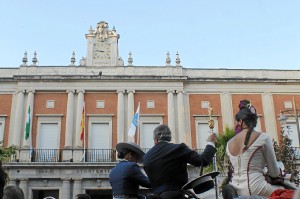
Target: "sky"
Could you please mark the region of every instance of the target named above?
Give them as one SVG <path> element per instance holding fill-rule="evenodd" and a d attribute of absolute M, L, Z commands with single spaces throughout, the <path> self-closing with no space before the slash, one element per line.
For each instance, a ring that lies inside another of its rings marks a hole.
<path fill-rule="evenodd" d="M 1 0 L 0 23 L 1 27 L 0 36 L 0 68 L 19 67 L 22 63 L 23 54 L 27 50 L 29 65 L 36 50 L 39 66 L 66 66 L 70 64 L 70 59 L 74 50 L 76 55 L 76 65 L 79 65 L 79 60 L 86 55 L 86 48 L 87 42 L 85 37 L 91 25 L 94 29 L 99 21 L 106 21 L 110 29 L 114 27 L 120 36 L 119 43 L 119 55 L 127 65 L 128 53 L 132 53 L 134 66 L 164 66 L 167 52 L 171 55 L 171 65 L 175 65 L 176 54 L 178 51 L 181 61 L 181 65 L 185 68 L 216 68 L 239 69 L 277 69 L 300 70 L 300 0 L 153 0 L 149 1 L 143 0 L 17 0 Z"/>

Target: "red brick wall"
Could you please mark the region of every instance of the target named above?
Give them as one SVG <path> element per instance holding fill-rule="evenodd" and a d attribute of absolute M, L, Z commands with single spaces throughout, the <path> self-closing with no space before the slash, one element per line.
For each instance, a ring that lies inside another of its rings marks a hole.
<path fill-rule="evenodd" d="M 137 93 L 139 92 L 135 93 L 135 97 L 134 102 L 135 102 L 134 109 L 134 113 L 136 110 L 139 102 L 140 104 L 140 114 L 163 114 L 163 122 L 164 124 L 168 124 L 168 110 L 167 101 L 168 101 L 167 97 L 167 93 L 163 92 L 159 93 L 141 93 L 143 92 L 139 93 Z M 147 100 L 154 100 L 155 106 L 155 108 L 147 108 Z M 135 139 L 137 140 L 137 133 Z"/>
<path fill-rule="evenodd" d="M 12 99 L 13 95 L 11 94 L 1 94 L 0 97 L 0 115 L 6 115 L 5 119 L 4 136 L 4 143 L 5 147 L 7 147 L 8 141 L 9 128 L 10 124 L 11 113 Z"/>
<path fill-rule="evenodd" d="M 115 146 L 117 141 L 117 111 L 118 97 L 117 93 L 85 93 L 85 100 L 86 114 L 111 114 L 113 115 L 112 120 L 112 146 Z M 97 99 L 98 100 L 104 100 L 105 102 L 105 107 L 103 108 L 96 108 Z M 86 117 L 86 121 L 85 125 L 86 129 L 86 135 L 88 138 L 88 133 L 89 131 L 88 126 L 89 120 L 88 122 L 89 117 Z M 86 146 L 88 146 L 88 139 L 86 139 Z"/>
<path fill-rule="evenodd" d="M 63 147 L 65 143 L 65 134 L 66 116 L 67 102 L 68 94 L 66 93 L 35 93 L 34 96 L 34 108 L 33 113 L 32 134 L 32 142 L 34 147 L 36 147 L 37 129 L 37 125 L 38 119 L 35 114 L 63 114 L 63 116 L 61 119 L 61 125 L 60 144 L 60 148 L 64 148 Z M 46 108 L 47 99 L 48 100 L 54 100 L 55 104 L 54 108 Z"/>
<path fill-rule="evenodd" d="M 280 135 L 281 129 L 281 125 L 279 121 L 277 121 L 278 118 L 280 114 L 280 111 L 286 110 L 284 106 L 284 102 L 286 101 L 290 101 L 293 105 L 293 96 L 295 99 L 296 108 L 299 109 L 300 107 L 300 95 L 289 95 L 277 94 L 273 94 L 273 101 L 275 109 L 275 115 L 277 123 L 277 128 L 278 138 Z M 291 113 L 292 114 L 294 114 L 293 110 Z M 293 106 L 292 110 L 294 108 Z"/>
<path fill-rule="evenodd" d="M 197 147 L 196 135 L 195 118 L 193 115 L 208 115 L 208 109 L 204 108 L 206 109 L 201 108 L 201 101 L 209 101 L 212 106 L 213 110 L 213 115 L 219 115 L 218 120 L 218 133 L 222 132 L 222 125 L 223 127 L 222 119 L 221 108 L 220 95 L 218 94 L 190 94 L 189 96 L 190 114 L 191 134 L 191 142 L 193 148 Z"/>

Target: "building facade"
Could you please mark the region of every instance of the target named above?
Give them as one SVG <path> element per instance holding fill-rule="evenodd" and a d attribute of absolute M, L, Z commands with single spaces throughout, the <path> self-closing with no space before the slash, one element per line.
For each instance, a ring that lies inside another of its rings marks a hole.
<path fill-rule="evenodd" d="M 277 120 L 283 110 L 288 118 L 287 122 L 291 129 L 290 134 L 294 147 L 299 147 L 299 132 L 294 111 L 300 104 L 300 70 L 217 69 L 183 68 L 178 52 L 174 64 L 171 63 L 170 54 L 166 55 L 166 64 L 162 66 L 134 66 L 131 52 L 125 65 L 117 50 L 119 36 L 114 28 L 110 30 L 106 22 L 100 21 L 95 30 L 91 28 L 85 36 L 87 40 L 87 55 L 76 64 L 74 52 L 68 66 L 38 66 L 37 53 L 29 65 L 26 51 L 20 67 L 12 68 L 0 68 L 0 139 L 5 147 L 15 145 L 18 152 L 6 166 L 10 179 L 10 184 L 20 185 L 28 199 L 38 199 L 50 195 L 56 198 L 70 199 L 79 193 L 89 193 L 92 197 L 111 198 L 111 188 L 108 181 L 108 173 L 116 163 L 115 145 L 119 142 L 135 141 L 145 150 L 153 146 L 153 129 L 160 124 L 168 124 L 172 132 L 173 142 L 178 143 L 184 142 L 193 149 L 203 149 L 210 131 L 208 124 L 208 109 L 211 104 L 213 110 L 212 117 L 215 123 L 213 131 L 221 134 L 226 127 L 234 128 L 234 115 L 238 110 L 239 101 L 246 98 L 255 106 L 259 116 L 257 130 L 268 133 L 273 139 L 277 140 L 282 126 Z M 140 110 L 140 119 L 136 134 L 132 138 L 127 133 L 138 106 Z M 200 173 L 194 169 L 189 169 L 191 179 Z"/>

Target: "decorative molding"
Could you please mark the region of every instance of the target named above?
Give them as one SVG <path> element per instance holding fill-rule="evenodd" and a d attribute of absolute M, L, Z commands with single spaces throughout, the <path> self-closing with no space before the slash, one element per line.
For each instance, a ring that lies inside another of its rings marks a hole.
<path fill-rule="evenodd" d="M 140 114 L 141 117 L 156 117 L 160 116 L 161 117 L 165 116 L 165 114 Z"/>
<path fill-rule="evenodd" d="M 115 115 L 113 114 L 86 114 L 87 117 L 112 117 Z"/>
<path fill-rule="evenodd" d="M 65 115 L 61 114 L 37 114 L 34 116 L 39 117 L 62 117 Z"/>

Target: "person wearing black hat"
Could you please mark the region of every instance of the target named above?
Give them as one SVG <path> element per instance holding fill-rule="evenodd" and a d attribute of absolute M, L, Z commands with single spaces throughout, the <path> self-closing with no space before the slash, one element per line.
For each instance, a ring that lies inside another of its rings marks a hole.
<path fill-rule="evenodd" d="M 154 129 L 153 135 L 155 146 L 150 149 L 144 156 L 144 169 L 151 183 L 153 190 L 154 194 L 158 195 L 164 199 L 184 199 L 184 193 L 182 192 L 182 188 L 188 181 L 187 165 L 188 163 L 195 166 L 207 166 L 212 160 L 216 151 L 215 147 L 216 139 L 216 134 L 211 134 L 208 138 L 208 144 L 202 154 L 198 154 L 197 152 L 190 149 L 185 143 L 177 144 L 170 143 L 171 139 L 171 131 L 167 125 L 162 124 Z"/>
<path fill-rule="evenodd" d="M 131 199 L 135 199 L 144 198 L 138 194 L 139 186 L 144 186 L 142 187 L 150 188 L 151 186 L 147 176 L 143 174 L 138 164 L 137 163 L 143 161 L 143 157 L 145 153 L 144 153 L 138 145 L 134 143 L 127 143 L 123 142 L 116 145 L 116 149 L 118 153 L 118 157 L 120 160 L 118 164 L 112 169 L 109 175 L 109 180 L 112 187 L 113 197 L 115 199 L 124 199 L 122 198 Z"/>

